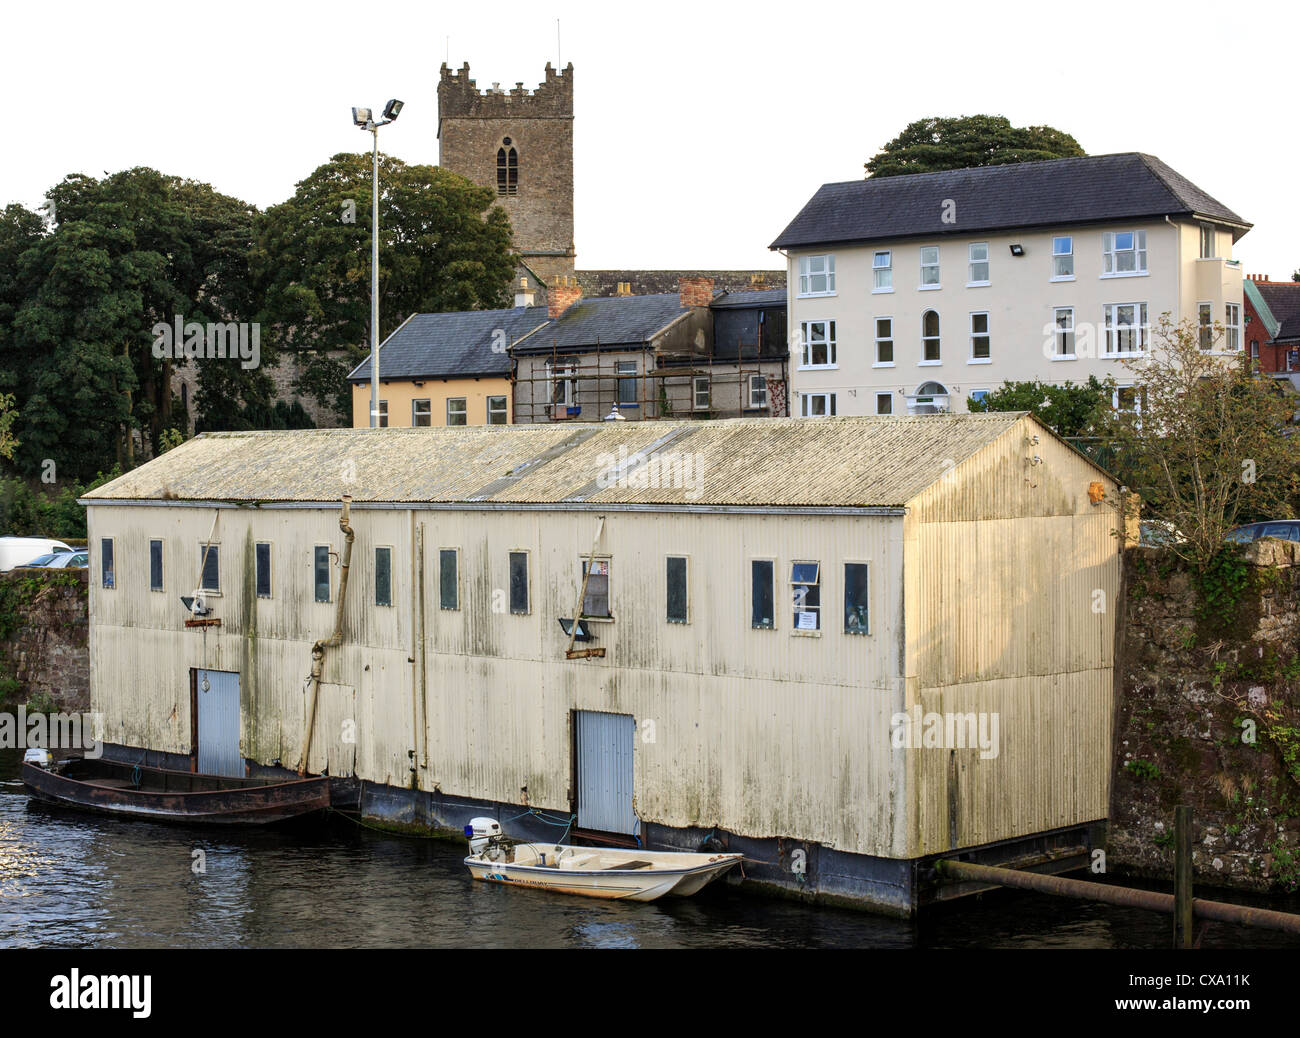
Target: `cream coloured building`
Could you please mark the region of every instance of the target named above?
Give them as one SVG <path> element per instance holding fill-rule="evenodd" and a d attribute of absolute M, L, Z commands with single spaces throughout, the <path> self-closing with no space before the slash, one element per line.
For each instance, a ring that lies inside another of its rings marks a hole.
<path fill-rule="evenodd" d="M 204 434 L 89 493 L 91 705 L 103 715 L 107 756 L 221 774 L 272 773 L 297 766 L 332 776 L 339 799 L 371 818 L 458 831 L 475 814 L 501 818 L 513 834 L 552 841 L 568 819 L 577 838 L 693 850 L 709 837 L 750 855 L 746 882 L 908 914 L 933 897 L 927 863 L 956 849 L 983 863 L 1036 862 L 1051 872 L 1085 863 L 1107 815 L 1119 560 L 1115 483 L 1030 416 L 994 414 L 808 422 L 793 418 Z M 571 641 L 562 624 L 580 610 L 587 639 Z M 198 590 L 206 610 L 197 626 L 182 600 Z"/>
<path fill-rule="evenodd" d="M 1133 381 L 1122 360 L 1142 357 L 1163 314 L 1227 329 L 1210 347 L 1232 353 L 1243 349 L 1242 274 L 1231 247 L 1251 226 L 1153 156 L 1131 153 L 825 184 L 772 245 L 787 255 L 791 357 L 791 414 L 807 416 L 962 412 L 976 398 L 1008 382 L 1035 380 L 1058 384 L 1112 376 L 1120 387 L 1114 403 L 1128 405 L 1123 389 Z"/>

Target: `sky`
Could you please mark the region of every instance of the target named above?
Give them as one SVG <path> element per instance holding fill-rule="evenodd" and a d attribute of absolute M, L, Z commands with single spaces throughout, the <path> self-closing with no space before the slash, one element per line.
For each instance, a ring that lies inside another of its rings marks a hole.
<path fill-rule="evenodd" d="M 861 178 L 864 162 L 910 122 L 929 115 L 1001 114 L 1015 125 L 1050 125 L 1073 135 L 1088 153 L 1152 152 L 1255 226 L 1234 248 L 1245 272 L 1286 278 L 1300 265 L 1297 93 L 1284 47 L 1300 39 L 1300 3 L 1268 0 L 1237 8 L 1219 3 L 1083 0 L 1074 4 L 945 2 L 662 2 L 645 4 L 494 0 L 492 4 L 287 2 L 280 0 L 210 4 L 132 2 L 47 4 L 10 0 L 5 9 L 0 91 L 14 110 L 0 152 L 0 202 L 38 206 L 49 188 L 73 171 L 95 176 L 141 165 L 200 180 L 262 208 L 289 198 L 296 183 L 338 151 L 367 152 L 370 137 L 351 124 L 351 106 L 382 107 L 391 96 L 407 102 L 398 122 L 380 131 L 381 149 L 409 163 L 437 163 L 436 86 L 441 62 L 468 63 L 480 89 L 540 84 L 547 60 L 575 64 L 575 234 L 578 269 L 737 269 L 781 267 L 781 258 L 766 248 L 822 183 Z"/>

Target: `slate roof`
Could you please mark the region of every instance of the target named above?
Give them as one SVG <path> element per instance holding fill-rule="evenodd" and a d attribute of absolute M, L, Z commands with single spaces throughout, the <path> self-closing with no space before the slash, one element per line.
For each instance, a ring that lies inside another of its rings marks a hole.
<path fill-rule="evenodd" d="M 715 309 L 737 309 L 751 307 L 785 305 L 787 301 L 787 295 L 785 289 L 727 292 L 712 301 L 711 307 Z"/>
<path fill-rule="evenodd" d="M 502 340 L 497 331 L 504 331 L 508 346 L 548 321 L 547 307 L 520 307 L 515 309 L 423 314 L 414 314 L 381 344 L 379 352 L 380 379 L 443 378 L 486 376 L 508 376 L 511 372 L 511 360 L 508 351 L 492 348 Z M 368 356 L 347 376 L 351 382 L 368 381 L 370 377 L 370 361 Z"/>
<path fill-rule="evenodd" d="M 1300 340 L 1300 282 L 1263 282 L 1255 281 L 1253 285 L 1265 302 L 1269 311 L 1279 324 L 1278 329 L 1272 341 Z"/>
<path fill-rule="evenodd" d="M 549 351 L 554 347 L 561 350 L 597 346 L 633 346 L 647 343 L 674 321 L 691 311 L 682 307 L 679 294 L 675 292 L 644 296 L 622 296 L 581 299 L 519 343 L 514 352 Z"/>
<path fill-rule="evenodd" d="M 346 493 L 357 503 L 436 503 L 488 508 L 501 505 L 650 504 L 686 506 L 833 507 L 901 507 L 991 442 L 1007 435 L 1024 438 L 1023 419 L 1041 436 L 1054 435 L 1036 419 L 1021 412 L 958 415 L 631 422 L 462 427 L 304 430 L 204 433 L 83 496 L 88 505 L 141 501 L 167 506 L 187 501 L 282 502 L 336 502 Z M 634 479 L 635 467 L 657 458 L 659 467 L 690 457 L 690 478 Z"/>
<path fill-rule="evenodd" d="M 1234 240 L 1252 225 L 1152 155 L 1121 153 L 824 184 L 772 244 L 773 250 L 911 237 L 963 236 L 994 231 L 1181 215 L 1201 217 L 1234 226 Z M 950 198 L 956 205 L 956 223 L 943 223 L 944 202 Z"/>

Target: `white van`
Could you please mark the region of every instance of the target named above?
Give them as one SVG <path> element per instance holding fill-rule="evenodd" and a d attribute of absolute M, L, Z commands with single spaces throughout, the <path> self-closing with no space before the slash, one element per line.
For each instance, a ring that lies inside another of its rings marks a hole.
<path fill-rule="evenodd" d="M 64 551 L 71 552 L 71 548 L 62 541 L 45 538 L 27 537 L 0 537 L 0 571 L 7 571 L 30 562 L 43 555 Z"/>

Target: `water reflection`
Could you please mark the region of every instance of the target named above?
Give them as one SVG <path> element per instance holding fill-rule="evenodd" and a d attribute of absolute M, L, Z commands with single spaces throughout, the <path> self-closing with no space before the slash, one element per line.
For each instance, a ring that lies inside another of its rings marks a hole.
<path fill-rule="evenodd" d="M 1001 892 L 936 908 L 915 924 L 866 914 L 739 895 L 721 884 L 689 900 L 669 899 L 645 905 L 552 895 L 472 882 L 462 864 L 464 849 L 452 843 L 387 836 L 340 820 L 271 832 L 195 830 L 105 819 L 30 804 L 18 781 L 21 751 L 0 751 L 0 947 L 500 947 L 662 948 L 723 946 L 789 948 L 872 947 L 1152 948 L 1169 946 L 1169 919 L 1150 913 L 1019 892 Z M 1206 947 L 1298 947 L 1300 942 L 1279 934 L 1215 925 L 1206 936 Z M 1300 899 L 1256 900 L 1234 892 L 1231 899 L 1300 912 Z M 202 852 L 204 871 L 195 871 L 196 850 Z"/>

